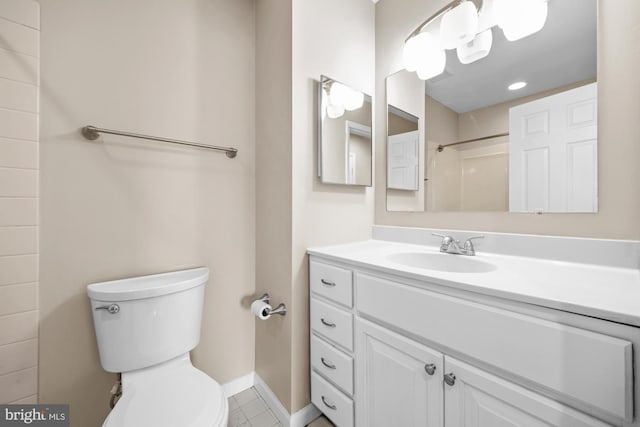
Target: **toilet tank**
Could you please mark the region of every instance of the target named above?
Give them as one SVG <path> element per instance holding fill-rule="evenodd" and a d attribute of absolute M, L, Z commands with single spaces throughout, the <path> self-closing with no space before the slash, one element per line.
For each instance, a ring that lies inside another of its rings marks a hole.
<path fill-rule="evenodd" d="M 199 343 L 204 296 L 204 288 L 209 276 L 209 269 L 205 267 L 193 269 L 91 284 L 86 288 L 90 299 L 101 364 L 107 372 L 125 372 L 144 368 L 164 362 L 188 352 Z"/>

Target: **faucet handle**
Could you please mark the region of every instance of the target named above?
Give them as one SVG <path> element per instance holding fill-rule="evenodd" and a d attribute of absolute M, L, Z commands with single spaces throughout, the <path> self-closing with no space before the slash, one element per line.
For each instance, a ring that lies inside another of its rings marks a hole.
<path fill-rule="evenodd" d="M 438 233 L 431 233 L 434 235 L 442 238 L 442 240 L 440 246 L 440 252 L 448 252 L 451 245 L 454 244 L 457 246 L 458 241 L 453 238 L 452 236 L 440 234 Z"/>
<path fill-rule="evenodd" d="M 475 249 L 472 240 L 475 239 L 482 239 L 486 236 L 482 235 L 477 235 L 479 236 L 474 236 L 467 238 L 464 244 L 464 248 L 465 252 L 469 255 L 475 255 Z"/>
<path fill-rule="evenodd" d="M 451 236 L 433 232 L 432 235 L 443 238 L 443 242 L 447 242 L 448 243 L 454 241 L 458 241 Z"/>

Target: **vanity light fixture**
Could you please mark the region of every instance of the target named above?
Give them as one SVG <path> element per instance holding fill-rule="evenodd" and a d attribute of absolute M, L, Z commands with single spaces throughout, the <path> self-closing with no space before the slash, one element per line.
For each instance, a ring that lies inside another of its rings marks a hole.
<path fill-rule="evenodd" d="M 527 84 L 526 82 L 520 81 L 521 82 L 516 82 L 509 85 L 508 88 L 509 90 L 513 91 L 518 90 L 524 88 Z"/>
<path fill-rule="evenodd" d="M 362 107 L 364 102 L 364 93 L 353 89 L 341 83 L 330 80 L 325 81 L 322 93 L 323 99 L 323 118 L 325 113 L 330 118 L 339 118 L 347 111 L 353 111 Z"/>
<path fill-rule="evenodd" d="M 508 41 L 515 41 L 539 31 L 545 24 L 548 11 L 548 0 L 454 0 L 438 11 L 417 27 L 405 41 L 403 52 L 403 65 L 408 72 L 416 71 L 419 78 L 426 80 L 443 73 L 446 63 L 445 49 L 456 49 L 458 58 L 462 64 L 468 64 L 486 57 L 490 52 L 493 40 L 492 27 L 497 26 L 502 29 Z"/>

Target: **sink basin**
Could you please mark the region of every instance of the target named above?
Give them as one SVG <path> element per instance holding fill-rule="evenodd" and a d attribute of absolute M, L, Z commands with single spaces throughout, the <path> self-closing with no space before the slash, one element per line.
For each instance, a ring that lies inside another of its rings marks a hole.
<path fill-rule="evenodd" d="M 438 253 L 407 252 L 405 253 L 397 253 L 388 255 L 387 259 L 393 262 L 411 267 L 448 272 L 461 273 L 478 273 L 489 272 L 495 270 L 496 266 L 488 262 L 467 256 Z"/>

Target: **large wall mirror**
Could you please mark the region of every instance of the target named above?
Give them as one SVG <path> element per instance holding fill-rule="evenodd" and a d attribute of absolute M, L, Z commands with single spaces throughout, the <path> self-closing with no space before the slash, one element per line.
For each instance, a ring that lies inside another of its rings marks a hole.
<path fill-rule="evenodd" d="M 549 212 L 597 212 L 597 0 L 549 0 L 547 18 L 543 28 L 536 33 L 515 41 L 508 41 L 500 26 L 491 27 L 492 45 L 487 56 L 475 62 L 462 64 L 455 49 L 447 50 L 445 72 L 426 80 L 420 80 L 415 73 L 404 70 L 387 77 L 388 147 L 387 210 L 398 210 L 398 194 L 403 191 L 417 198 L 418 191 L 425 211 L 474 211 Z M 393 138 L 392 115 L 398 108 L 395 100 L 410 97 L 409 87 L 417 87 L 424 101 L 424 121 L 418 120 L 417 135 L 424 134 L 423 151 L 417 162 L 423 178 L 418 185 L 423 187 L 400 190 L 392 172 L 398 160 L 392 154 L 401 152 Z M 414 82 L 398 85 L 397 80 Z"/>
<path fill-rule="evenodd" d="M 322 183 L 361 186 L 372 186 L 372 116 L 371 97 L 329 77 L 322 76 L 319 86 L 318 151 L 318 174 Z"/>

